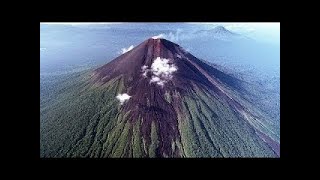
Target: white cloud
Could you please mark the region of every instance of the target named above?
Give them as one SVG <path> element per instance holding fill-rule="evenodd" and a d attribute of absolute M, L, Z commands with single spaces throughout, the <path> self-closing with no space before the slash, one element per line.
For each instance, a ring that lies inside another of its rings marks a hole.
<path fill-rule="evenodd" d="M 147 68 L 147 66 L 143 66 L 142 69 L 144 78 L 145 77 L 147 77 L 147 72 L 151 72 L 152 73 L 152 77 L 151 78 L 150 83 L 156 83 L 157 85 L 164 86 L 164 85 L 167 81 L 172 79 L 172 76 L 173 72 L 177 71 L 177 67 L 173 64 L 169 64 L 169 59 L 168 59 L 157 57 L 153 62 L 151 66 L 151 68 Z"/>
<path fill-rule="evenodd" d="M 120 53 L 123 54 L 127 52 L 132 50 L 134 47 L 132 44 L 130 47 L 126 48 L 122 48 Z"/>
<path fill-rule="evenodd" d="M 165 80 L 161 80 L 157 82 L 157 86 L 158 85 L 163 87 L 165 82 L 167 82 Z"/>
<path fill-rule="evenodd" d="M 197 37 L 197 34 L 193 34 L 193 33 L 192 29 L 190 32 L 190 30 L 188 31 L 177 28 L 179 29 L 174 30 L 176 31 L 172 31 L 168 33 L 161 33 L 161 38 L 163 38 L 176 43 L 179 44 L 182 42 L 180 41 L 192 39 Z"/>
<path fill-rule="evenodd" d="M 154 83 L 154 82 L 161 86 L 164 86 L 164 84 L 166 81 L 167 80 L 160 79 L 160 78 L 156 76 L 152 76 L 152 80 L 151 78 L 150 83 Z"/>
<path fill-rule="evenodd" d="M 148 67 L 149 66 L 143 65 L 142 68 L 143 71 L 145 71 Z"/>
<path fill-rule="evenodd" d="M 152 82 L 156 82 L 160 81 L 160 78 L 156 76 L 152 76 L 152 79 L 150 80 L 151 84 Z"/>
<path fill-rule="evenodd" d="M 142 75 L 145 77 L 147 77 L 147 71 L 144 71 Z"/>
<path fill-rule="evenodd" d="M 40 52 L 42 52 L 46 50 L 46 48 L 40 48 Z"/>
<path fill-rule="evenodd" d="M 156 36 L 151 37 L 153 38 L 151 39 L 157 39 L 164 38 L 166 36 L 164 34 L 160 34 Z"/>
<path fill-rule="evenodd" d="M 152 65 L 151 66 L 151 71 L 152 71 L 154 75 L 159 76 L 165 77 L 166 78 L 170 78 L 171 74 L 177 70 L 176 66 L 173 64 L 169 64 L 169 59 L 168 59 L 157 57 L 154 61 Z"/>
<path fill-rule="evenodd" d="M 172 79 L 172 76 L 173 72 L 177 71 L 177 67 L 173 64 L 170 64 L 168 59 L 157 57 L 153 62 L 150 69 L 148 66 L 144 65 L 141 67 L 142 73 L 143 76 L 147 78 L 147 73 L 150 72 L 151 72 L 152 76 L 151 75 L 150 83 L 156 83 L 157 85 L 164 86 L 164 85 L 167 81 Z"/>
<path fill-rule="evenodd" d="M 130 96 L 126 93 L 122 93 L 124 94 L 118 94 L 116 97 L 120 102 L 121 105 L 124 105 L 122 104 L 131 98 L 131 96 Z"/>
<path fill-rule="evenodd" d="M 147 72 L 151 71 L 148 69 L 147 70 L 148 66 L 144 65 L 143 67 L 142 65 L 142 69 L 141 67 L 143 74 L 144 75 L 142 76 L 147 77 Z"/>
<path fill-rule="evenodd" d="M 179 41 L 184 39 L 188 39 L 190 35 L 188 35 L 184 32 L 183 34 L 182 31 L 183 33 L 182 29 L 178 29 L 174 32 L 175 33 L 171 32 L 168 34 L 166 35 L 165 33 L 165 38 L 173 42 L 179 43 Z"/>

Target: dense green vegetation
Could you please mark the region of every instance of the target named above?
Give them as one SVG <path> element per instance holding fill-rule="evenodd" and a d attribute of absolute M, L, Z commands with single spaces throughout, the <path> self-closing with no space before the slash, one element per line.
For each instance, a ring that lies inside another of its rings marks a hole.
<path fill-rule="evenodd" d="M 89 83 L 90 73 L 84 72 L 66 76 L 43 80 L 41 85 L 40 104 L 40 157 L 47 157 L 162 157 L 274 157 L 275 153 L 257 135 L 254 128 L 270 134 L 275 129 L 274 125 L 267 120 L 262 121 L 258 117 L 268 117 L 264 113 L 239 96 L 235 93 L 234 98 L 253 109 L 257 117 L 248 115 L 249 120 L 240 115 L 223 99 L 213 92 L 196 86 L 187 93 L 183 95 L 177 91 L 164 93 L 164 100 L 171 104 L 177 101 L 181 101 L 181 110 L 177 115 L 179 137 L 171 141 L 171 154 L 158 154 L 162 139 L 159 135 L 159 123 L 154 119 L 150 124 L 150 137 L 143 136 L 141 132 L 142 124 L 146 119 L 140 118 L 130 122 L 130 111 L 125 112 L 115 97 L 118 93 L 122 93 L 124 89 L 124 79 L 120 76 L 103 85 Z M 277 140 L 277 132 L 274 132 L 273 138 Z"/>
<path fill-rule="evenodd" d="M 53 84 L 55 91 L 51 92 L 50 96 L 41 95 L 40 110 L 40 147 L 41 157 L 135 157 L 156 156 L 156 149 L 159 143 L 157 137 L 157 131 L 155 123 L 152 123 L 151 134 L 151 144 L 147 144 L 141 135 L 140 128 L 141 120 L 139 119 L 133 124 L 129 122 L 127 117 L 129 112 L 123 113 L 121 107 L 115 97 L 118 93 L 122 92 L 124 86 L 122 77 L 113 79 L 106 84 L 102 86 L 86 83 L 90 75 L 85 73 L 66 77 L 62 77 Z"/>
<path fill-rule="evenodd" d="M 158 138 L 157 129 L 155 125 L 154 121 L 152 121 L 151 128 L 151 144 L 149 148 L 149 157 L 156 157 L 156 148 L 158 147 L 159 143 Z"/>
<path fill-rule="evenodd" d="M 198 88 L 188 96 L 184 97 L 185 118 L 180 118 L 181 124 L 180 130 L 183 146 L 187 156 L 206 157 L 273 157 L 275 154 L 256 134 L 253 128 L 243 120 L 243 118 L 236 115 L 236 114 L 228 104 L 221 99 L 217 98 L 211 98 L 215 96 L 208 96 Z"/>

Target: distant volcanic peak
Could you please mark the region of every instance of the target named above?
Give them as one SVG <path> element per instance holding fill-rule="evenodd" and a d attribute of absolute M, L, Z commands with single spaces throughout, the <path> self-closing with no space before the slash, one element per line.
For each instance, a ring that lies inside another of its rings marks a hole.
<path fill-rule="evenodd" d="M 216 33 L 217 34 L 233 35 L 237 35 L 237 34 L 227 29 L 223 26 L 219 26 L 215 27 L 213 30 L 212 28 L 212 32 Z"/>
<path fill-rule="evenodd" d="M 225 27 L 220 25 L 221 26 L 216 26 L 214 29 L 222 31 L 228 31 Z"/>
<path fill-rule="evenodd" d="M 217 26 L 212 29 L 202 30 L 198 30 L 200 31 L 194 32 L 198 35 L 209 35 L 215 37 L 215 38 L 224 40 L 230 38 L 238 37 L 240 35 L 227 29 L 223 26 Z"/>

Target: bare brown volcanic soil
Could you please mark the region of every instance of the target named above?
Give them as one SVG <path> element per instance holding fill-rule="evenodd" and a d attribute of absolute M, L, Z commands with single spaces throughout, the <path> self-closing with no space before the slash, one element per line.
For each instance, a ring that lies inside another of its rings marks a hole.
<path fill-rule="evenodd" d="M 93 114 L 83 121 L 86 125 L 80 126 L 81 131 L 75 141 L 69 140 L 64 145 L 54 142 L 48 142 L 43 138 L 43 156 L 74 157 L 217 157 L 279 157 L 279 136 L 276 132 L 276 128 L 270 119 L 250 101 L 247 83 L 223 72 L 198 59 L 176 44 L 164 39 L 157 39 L 149 38 L 128 52 L 120 56 L 109 63 L 95 70 L 86 81 L 86 89 L 82 89 L 80 95 L 86 97 L 92 97 L 85 93 L 95 91 L 94 96 L 101 97 L 93 100 L 95 110 L 81 113 Z M 120 94 L 127 94 L 129 98 L 120 103 L 115 97 Z M 55 150 L 47 152 L 44 148 L 54 147 L 60 148 L 61 153 L 55 153 Z M 80 119 L 66 125 L 71 127 L 73 123 L 79 124 Z M 59 140 L 63 141 L 66 135 L 62 135 Z M 53 136 L 44 132 L 44 137 Z M 52 122 L 51 126 L 58 126 Z M 67 115 L 72 118 L 72 113 Z M 101 101 L 106 104 L 102 106 Z"/>
<path fill-rule="evenodd" d="M 170 59 L 170 63 L 174 63 L 176 66 L 181 67 L 177 73 L 172 81 L 179 88 L 184 87 L 190 85 L 189 81 L 199 82 L 207 86 L 211 86 L 210 80 L 209 80 L 204 76 L 208 75 L 213 75 L 223 80 L 227 83 L 232 86 L 238 88 L 239 84 L 239 80 L 225 74 L 218 70 L 213 68 L 199 60 L 186 51 L 178 45 L 164 39 L 154 39 L 150 38 L 139 45 L 129 52 L 122 55 L 117 58 L 111 62 L 97 69 L 94 73 L 98 76 L 96 80 L 106 82 L 111 79 L 120 75 L 124 75 L 130 77 L 134 79 L 141 79 L 141 67 L 145 65 L 150 67 L 154 59 L 158 57 Z M 201 72 L 207 72 L 204 74 Z"/>

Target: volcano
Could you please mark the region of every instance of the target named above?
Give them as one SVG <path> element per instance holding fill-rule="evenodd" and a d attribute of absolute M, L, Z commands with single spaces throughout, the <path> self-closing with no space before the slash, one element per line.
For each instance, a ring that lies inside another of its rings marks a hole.
<path fill-rule="evenodd" d="M 207 37 L 206 38 L 206 39 L 210 38 L 215 40 L 230 41 L 236 41 L 240 40 L 242 42 L 246 40 L 251 40 L 245 36 L 238 34 L 229 30 L 222 26 L 218 26 L 212 29 L 204 30 L 200 30 L 195 32 L 194 35 L 201 36 Z"/>
<path fill-rule="evenodd" d="M 47 157 L 279 157 L 279 146 L 280 142 L 279 127 L 275 121 L 264 111 L 255 104 L 254 93 L 259 90 L 247 82 L 216 68 L 205 61 L 198 59 L 178 45 L 165 39 L 159 38 L 150 38 L 108 63 L 92 71 L 87 71 L 73 76 L 63 82 L 54 99 L 49 102 L 40 112 L 40 157 Z"/>

